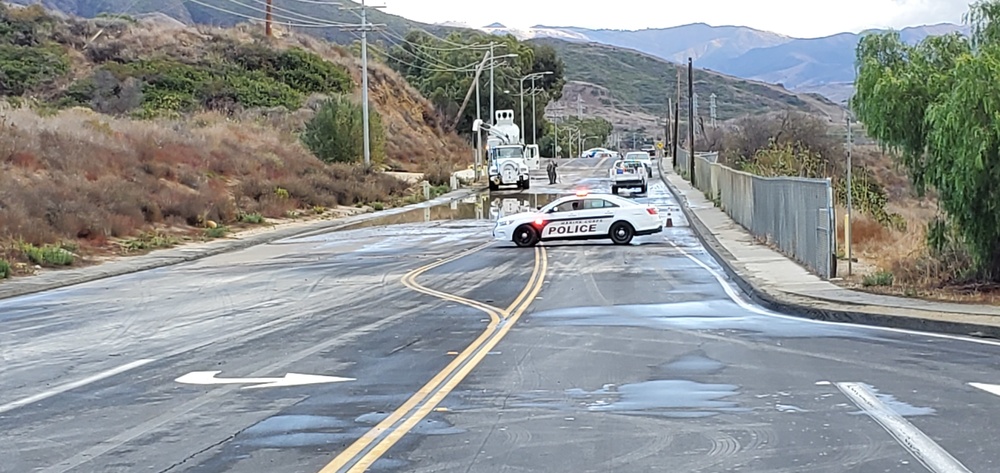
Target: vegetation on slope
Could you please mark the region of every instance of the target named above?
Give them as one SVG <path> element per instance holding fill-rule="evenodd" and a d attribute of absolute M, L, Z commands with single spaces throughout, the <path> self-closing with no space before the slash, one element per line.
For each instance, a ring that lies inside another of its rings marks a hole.
<path fill-rule="evenodd" d="M 389 205 L 411 199 L 415 190 L 387 175 L 359 168 L 361 135 L 358 100 L 359 62 L 348 50 L 306 36 L 265 43 L 257 29 L 171 29 L 129 19 L 58 20 L 39 7 L 15 8 L 0 6 L 0 257 L 0 261 L 60 266 L 84 256 L 169 246 L 184 238 L 223 236 L 230 226 L 252 224 L 304 214 L 327 214 L 339 206 Z M 444 163 L 467 160 L 467 144 L 441 126 L 433 105 L 384 65 L 371 64 L 373 158 L 399 168 L 418 170 L 432 157 Z M 338 137 L 336 144 L 314 139 L 324 134 Z M 18 274 L 25 266 L 4 264 Z"/>
<path fill-rule="evenodd" d="M 938 193 L 938 202 L 945 215 L 934 220 L 927 228 L 927 251 L 915 257 L 924 263 L 944 260 L 952 263 L 937 273 L 944 283 L 1000 282 L 1000 191 L 996 184 L 1000 178 L 1000 130 L 996 125 L 996 110 L 1000 109 L 1000 91 L 995 80 L 1000 74 L 1000 1 L 984 0 L 973 4 L 968 16 L 972 26 L 971 39 L 957 34 L 929 38 L 914 46 L 906 45 L 895 32 L 865 36 L 857 48 L 857 57 L 860 67 L 852 106 L 873 137 L 899 152 L 899 161 L 908 171 L 918 191 L 933 189 Z"/>
<path fill-rule="evenodd" d="M 636 51 L 593 43 L 587 44 L 548 39 L 535 39 L 529 43 L 552 46 L 566 65 L 566 79 L 598 84 L 610 90 L 614 99 L 624 107 L 635 107 L 661 117 L 666 109 L 667 96 L 672 97 L 676 94 L 678 65 Z M 821 101 L 811 97 L 803 97 L 772 85 L 734 78 L 696 68 L 693 74 L 695 90 L 700 100 L 698 106 L 703 115 L 707 115 L 710 94 L 717 95 L 717 114 L 719 121 L 774 111 L 789 110 L 818 114 L 823 112 L 817 105 Z M 682 80 L 682 98 L 687 94 L 686 85 L 687 81 L 685 64 Z M 685 97 L 682 102 L 682 108 L 688 105 Z M 831 103 L 824 103 L 831 107 L 837 107 Z"/>

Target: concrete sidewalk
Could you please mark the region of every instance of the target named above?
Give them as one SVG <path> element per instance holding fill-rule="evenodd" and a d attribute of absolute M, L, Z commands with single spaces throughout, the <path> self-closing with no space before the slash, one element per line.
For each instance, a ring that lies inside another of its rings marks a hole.
<path fill-rule="evenodd" d="M 357 223 L 423 208 L 449 203 L 483 191 L 484 187 L 478 186 L 456 190 L 422 203 L 330 220 L 322 220 L 293 223 L 278 229 L 259 228 L 255 231 L 203 243 L 190 244 L 162 250 L 156 250 L 144 255 L 123 257 L 97 265 L 63 270 L 51 270 L 32 276 L 19 277 L 7 280 L 0 280 L 0 300 L 127 274 L 188 262 L 293 237 L 332 231 Z"/>
<path fill-rule="evenodd" d="M 1000 338 L 1000 306 L 948 303 L 873 294 L 842 288 L 811 273 L 788 257 L 756 241 L 748 231 L 735 222 L 702 193 L 670 168 L 671 158 L 661 160 L 660 176 L 679 202 L 691 225 L 710 252 L 715 256 L 738 285 L 756 301 L 769 309 L 816 319 L 985 337 Z"/>

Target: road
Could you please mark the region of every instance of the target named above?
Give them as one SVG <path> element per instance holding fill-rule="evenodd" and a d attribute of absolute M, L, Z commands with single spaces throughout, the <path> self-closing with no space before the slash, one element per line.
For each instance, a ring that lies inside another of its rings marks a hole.
<path fill-rule="evenodd" d="M 535 179 L 530 194 L 503 191 L 427 211 L 420 210 L 344 231 L 308 235 L 189 263 L 0 302 L 0 472 L 298 472 L 373 471 L 451 472 L 484 471 L 607 472 L 630 471 L 711 472 L 1000 472 L 992 440 L 1000 433 L 1000 397 L 968 383 L 1000 383 L 1000 344 L 991 341 L 819 322 L 769 312 L 745 301 L 700 244 L 662 183 L 635 198 L 670 212 L 674 226 L 621 247 L 605 242 L 548 243 L 529 250 L 489 239 L 495 207 L 533 207 L 579 187 L 607 192 L 606 161 L 581 159 L 562 162 L 560 184 Z"/>

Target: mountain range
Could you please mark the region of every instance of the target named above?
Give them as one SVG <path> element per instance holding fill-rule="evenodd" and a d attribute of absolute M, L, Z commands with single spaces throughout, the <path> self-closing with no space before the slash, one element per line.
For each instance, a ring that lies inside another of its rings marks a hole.
<path fill-rule="evenodd" d="M 498 23 L 476 28 L 459 23 L 424 24 L 372 9 L 369 21 L 386 25 L 380 36 L 390 35 L 397 39 L 414 27 L 439 35 L 444 35 L 460 27 L 498 34 L 511 34 L 521 39 L 559 40 L 582 44 L 595 43 L 638 51 L 671 62 L 684 64 L 690 56 L 697 67 L 740 78 L 780 85 L 795 93 L 818 93 L 837 103 L 844 103 L 853 91 L 855 48 L 862 34 L 845 33 L 819 38 L 795 38 L 742 26 L 712 26 L 702 23 L 674 27 L 637 30 L 594 29 L 540 25 L 522 30 L 509 28 Z M 40 3 L 53 10 L 84 17 L 92 17 L 101 14 L 160 15 L 187 24 L 208 24 L 227 26 L 250 20 L 261 21 L 263 0 L 6 0 L 21 4 Z M 275 8 L 274 16 L 277 26 L 289 21 L 300 22 L 312 20 L 334 24 L 340 22 L 357 23 L 354 13 L 314 2 L 281 2 Z M 969 28 L 953 24 L 937 24 L 903 29 L 900 34 L 908 42 L 916 42 L 928 36 L 959 32 L 967 34 Z M 339 28 L 309 28 L 332 41 L 347 43 L 355 40 L 357 33 Z M 354 3 L 344 0 L 344 6 Z"/>
<path fill-rule="evenodd" d="M 666 28 L 635 30 L 592 29 L 572 27 L 557 27 L 540 25 L 526 29 L 514 29 L 495 23 L 477 29 L 495 34 L 511 34 L 521 39 L 546 38 L 585 43 L 598 43 L 637 50 L 676 63 L 685 63 L 690 56 L 698 67 L 737 77 L 782 85 L 791 91 L 819 93 L 838 103 L 846 102 L 852 92 L 855 73 L 855 48 L 862 35 L 885 30 L 870 30 L 859 33 L 844 33 L 818 38 L 795 38 L 742 26 L 712 26 L 702 23 Z M 968 35 L 968 26 L 943 23 L 900 29 L 901 38 L 908 43 L 915 43 L 929 36 L 942 35 L 957 32 Z"/>

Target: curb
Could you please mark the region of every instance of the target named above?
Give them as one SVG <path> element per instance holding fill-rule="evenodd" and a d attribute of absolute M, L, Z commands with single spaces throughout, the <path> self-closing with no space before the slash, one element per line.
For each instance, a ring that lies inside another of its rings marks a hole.
<path fill-rule="evenodd" d="M 450 192 L 434 199 L 416 204 L 352 216 L 331 221 L 322 221 L 299 228 L 274 230 L 233 241 L 214 241 L 217 245 L 196 250 L 191 249 L 189 254 L 183 254 L 185 248 L 182 246 L 164 250 L 175 250 L 180 255 L 156 257 L 155 252 L 140 256 L 150 257 L 150 261 L 128 264 L 128 258 L 106 264 L 120 263 L 122 267 L 117 268 L 101 265 L 79 268 L 75 275 L 71 269 L 49 274 L 64 276 L 55 281 L 32 281 L 31 277 L 13 280 L 8 283 L 0 283 L 0 300 L 12 298 L 124 275 L 185 263 L 299 236 L 331 232 L 348 226 L 383 217 L 423 208 L 446 204 L 484 191 L 486 187 L 480 185 Z"/>
<path fill-rule="evenodd" d="M 757 287 L 742 274 L 724 253 L 729 253 L 696 214 L 690 210 L 687 200 L 680 191 L 664 176 L 662 166 L 658 166 L 658 173 L 661 180 L 678 202 L 682 211 L 697 237 L 707 251 L 720 265 L 724 271 L 751 300 L 769 310 L 789 315 L 821 321 L 844 323 L 967 336 L 979 338 L 1000 338 L 1000 327 L 968 323 L 933 320 L 906 316 L 897 316 L 842 309 L 828 309 L 813 307 L 791 301 L 781 299 Z"/>

